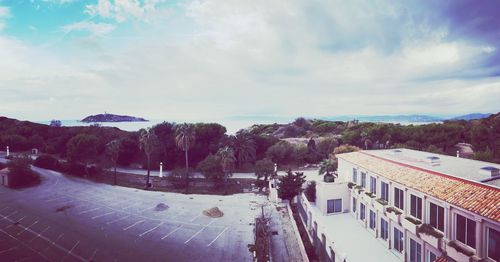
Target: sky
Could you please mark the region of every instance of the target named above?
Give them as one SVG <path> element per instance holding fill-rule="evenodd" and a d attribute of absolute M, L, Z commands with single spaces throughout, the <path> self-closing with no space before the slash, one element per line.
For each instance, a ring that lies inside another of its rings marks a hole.
<path fill-rule="evenodd" d="M 198 1 L 142 0 L 0 0 L 0 115 L 26 120 L 80 119 L 91 114 L 105 113 L 127 114 L 153 119 L 196 121 L 215 121 L 219 119 L 260 119 L 272 117 L 323 117 L 343 115 L 376 115 L 409 114 L 457 115 L 475 112 L 500 112 L 500 2 L 495 0 L 389 1 L 367 0 L 338 1 L 282 0 L 208 0 Z"/>

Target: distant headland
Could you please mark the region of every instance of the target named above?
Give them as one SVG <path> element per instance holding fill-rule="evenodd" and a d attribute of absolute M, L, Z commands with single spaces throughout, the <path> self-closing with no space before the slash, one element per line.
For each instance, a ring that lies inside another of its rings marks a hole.
<path fill-rule="evenodd" d="M 104 113 L 106 114 L 100 114 L 88 116 L 81 120 L 81 122 L 89 123 L 100 122 L 148 122 L 150 121 L 143 118 L 124 115 L 119 115 Z"/>

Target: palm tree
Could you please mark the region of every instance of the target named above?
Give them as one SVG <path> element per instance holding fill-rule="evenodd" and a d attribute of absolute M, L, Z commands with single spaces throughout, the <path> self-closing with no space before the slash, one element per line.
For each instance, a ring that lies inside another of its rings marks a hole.
<path fill-rule="evenodd" d="M 249 131 L 241 130 L 236 133 L 236 135 L 231 137 L 231 145 L 234 150 L 237 160 L 238 166 L 240 168 L 243 163 L 255 160 L 256 154 L 256 147 L 255 142 L 251 136 L 248 132 Z"/>
<path fill-rule="evenodd" d="M 195 138 L 196 140 L 194 126 L 190 124 L 184 123 L 177 127 L 177 134 L 175 138 L 176 143 L 177 147 L 184 151 L 185 153 L 186 175 L 187 177 L 189 170 L 189 165 L 188 152 L 191 147 L 195 144 Z"/>
<path fill-rule="evenodd" d="M 140 132 L 140 146 L 141 150 L 143 150 L 146 156 L 147 164 L 146 190 L 149 186 L 151 157 L 156 148 L 158 141 L 158 139 L 154 131 L 149 128 L 145 130 L 143 128 Z"/>
<path fill-rule="evenodd" d="M 337 169 L 337 163 L 335 160 L 329 159 L 324 159 L 320 164 L 319 175 L 323 175 L 324 174 L 329 175 Z"/>
<path fill-rule="evenodd" d="M 114 171 L 114 185 L 118 184 L 117 183 L 117 173 L 116 169 L 118 157 L 119 155 L 120 145 L 120 141 L 118 140 L 112 140 L 112 141 L 106 144 L 105 152 L 110 161 L 113 163 Z"/>
<path fill-rule="evenodd" d="M 222 169 L 224 174 L 224 183 L 225 193 L 227 193 L 227 181 L 228 177 L 232 175 L 232 171 L 234 170 L 234 165 L 236 161 L 236 159 L 234 155 L 234 152 L 232 148 L 226 146 L 226 147 L 219 149 L 218 153 L 216 154 L 220 157 Z"/>

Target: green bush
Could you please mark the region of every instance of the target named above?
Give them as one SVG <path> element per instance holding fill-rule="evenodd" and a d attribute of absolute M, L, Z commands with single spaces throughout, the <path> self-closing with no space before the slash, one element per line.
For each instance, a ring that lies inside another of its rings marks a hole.
<path fill-rule="evenodd" d="M 422 224 L 421 226 L 417 228 L 417 233 L 422 234 L 430 235 L 435 237 L 438 238 L 442 238 L 444 235 L 436 230 L 434 227 L 429 224 Z"/>
<path fill-rule="evenodd" d="M 60 170 L 60 165 L 59 161 L 55 157 L 48 155 L 42 155 L 38 157 L 37 157 L 33 165 L 38 167 L 53 170 Z"/>
<path fill-rule="evenodd" d="M 188 187 L 189 185 L 189 172 L 187 175 L 185 169 L 174 169 L 171 174 L 167 177 L 167 181 L 168 181 L 172 184 L 174 188 L 179 189 L 184 189 Z"/>
<path fill-rule="evenodd" d="M 9 172 L 10 186 L 15 188 L 32 186 L 40 183 L 41 179 L 40 179 L 39 175 L 31 170 L 31 159 L 26 156 L 21 157 L 15 157 L 7 163 L 7 167 L 9 168 Z"/>

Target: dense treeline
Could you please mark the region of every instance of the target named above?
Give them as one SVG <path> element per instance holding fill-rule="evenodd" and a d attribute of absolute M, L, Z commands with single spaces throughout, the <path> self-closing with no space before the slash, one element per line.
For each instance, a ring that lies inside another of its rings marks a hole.
<path fill-rule="evenodd" d="M 57 124 L 50 126 L 0 117 L 0 147 L 3 151 L 7 145 L 13 151 L 27 151 L 36 147 L 42 152 L 86 166 L 98 164 L 110 167 L 114 165 L 147 167 L 150 162 L 150 168 L 157 169 L 162 161 L 166 169 L 186 168 L 204 170 L 208 173 L 224 174 L 238 170 L 253 171 L 256 161 L 271 170 L 269 163 L 276 163 L 282 168 L 310 163 L 318 163 L 327 158 L 338 147 L 343 144 L 349 144 L 364 149 L 403 147 L 439 153 L 454 155 L 456 151 L 455 145 L 462 142 L 471 144 L 474 151 L 473 158 L 500 163 L 500 114 L 496 114 L 484 119 L 468 121 L 448 121 L 442 124 L 410 125 L 329 121 L 299 118 L 287 125 L 255 125 L 234 135 L 226 135 L 226 128 L 217 123 L 200 123 L 188 125 L 190 134 L 185 134 L 182 125 L 166 122 L 153 126 L 146 137 L 144 131 L 136 132 L 126 132 L 116 128 L 95 126 L 83 127 L 62 127 Z M 303 139 L 288 139 L 298 137 Z M 263 170 L 264 174 L 270 170 Z"/>

